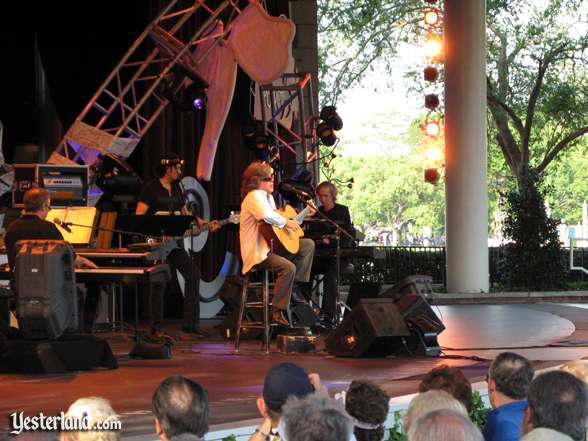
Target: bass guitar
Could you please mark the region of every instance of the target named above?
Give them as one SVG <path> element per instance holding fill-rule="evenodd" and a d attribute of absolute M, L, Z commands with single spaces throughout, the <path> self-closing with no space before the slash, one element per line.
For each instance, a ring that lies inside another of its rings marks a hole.
<path fill-rule="evenodd" d="M 197 236 L 203 232 L 208 230 L 212 227 L 212 222 L 208 222 L 199 226 L 195 224 L 181 236 L 158 237 L 145 243 L 140 243 L 130 244 L 126 247 L 131 251 L 157 251 L 161 255 L 160 259 L 163 260 L 174 250 L 181 247 L 177 244 L 184 239 Z M 236 212 L 231 214 L 228 218 L 217 221 L 219 226 L 222 227 L 230 223 L 235 224 L 239 224 L 240 213 Z"/>

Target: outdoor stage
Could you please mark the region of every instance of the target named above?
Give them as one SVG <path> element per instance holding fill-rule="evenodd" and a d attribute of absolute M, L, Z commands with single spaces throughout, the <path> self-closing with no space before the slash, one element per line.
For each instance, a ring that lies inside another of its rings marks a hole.
<path fill-rule="evenodd" d="M 270 366 L 283 361 L 292 361 L 301 365 L 309 372 L 317 372 L 332 393 L 345 389 L 352 379 L 368 379 L 379 384 L 394 397 L 414 393 L 423 375 L 434 366 L 444 363 L 460 367 L 472 382 L 483 381 L 490 361 L 499 352 L 510 350 L 520 353 L 533 360 L 536 368 L 555 366 L 571 359 L 588 358 L 588 311 L 580 305 L 548 304 L 510 305 L 455 305 L 434 307 L 447 329 L 439 338 L 446 357 L 432 358 L 391 357 L 376 359 L 353 359 L 335 358 L 324 352 L 306 355 L 286 356 L 273 351 L 269 356 L 262 354 L 259 341 L 243 341 L 240 354 L 233 354 L 233 342 L 218 338 L 176 342 L 171 360 L 131 360 L 126 356 L 132 344 L 131 339 L 109 333 L 108 340 L 119 359 L 120 368 L 116 370 L 99 370 L 51 376 L 0 375 L 0 433 L 6 433 L 9 413 L 24 411 L 28 416 L 39 413 L 54 414 L 64 411 L 77 397 L 97 395 L 108 398 L 123 420 L 123 437 L 154 433 L 151 412 L 151 394 L 164 377 L 175 374 L 188 376 L 203 385 L 208 391 L 211 404 L 211 425 L 241 421 L 259 417 L 254 402 L 261 391 L 265 372 Z M 322 338 L 318 348 L 323 349 Z"/>

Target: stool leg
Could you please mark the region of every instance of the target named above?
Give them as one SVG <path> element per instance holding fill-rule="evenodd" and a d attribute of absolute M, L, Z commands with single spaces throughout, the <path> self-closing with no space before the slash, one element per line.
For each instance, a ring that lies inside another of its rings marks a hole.
<path fill-rule="evenodd" d="M 240 336 L 242 323 L 245 307 L 247 301 L 248 279 L 248 275 L 246 275 L 243 280 L 242 294 L 241 298 L 241 302 L 239 310 L 239 314 L 235 338 L 235 352 L 239 351 L 240 340 Z"/>
<path fill-rule="evenodd" d="M 269 315 L 269 273 L 266 269 L 264 272 L 263 289 L 263 310 L 264 318 L 263 316 L 264 332 L 264 340 L 265 350 L 266 354 L 269 354 L 270 338 L 269 332 L 270 328 Z"/>

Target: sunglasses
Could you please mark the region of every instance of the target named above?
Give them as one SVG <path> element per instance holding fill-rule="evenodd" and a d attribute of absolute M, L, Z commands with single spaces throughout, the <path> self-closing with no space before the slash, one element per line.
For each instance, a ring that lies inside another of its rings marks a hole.
<path fill-rule="evenodd" d="M 261 181 L 266 182 L 270 182 L 274 180 L 274 176 L 272 175 L 273 176 L 261 178 Z"/>

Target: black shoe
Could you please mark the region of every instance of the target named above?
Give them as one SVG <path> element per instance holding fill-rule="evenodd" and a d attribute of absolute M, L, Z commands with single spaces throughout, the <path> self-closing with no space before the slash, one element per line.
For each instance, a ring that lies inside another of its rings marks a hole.
<path fill-rule="evenodd" d="M 337 327 L 336 319 L 332 317 L 329 315 L 324 314 L 319 317 L 320 325 L 327 329 L 333 329 Z"/>
<path fill-rule="evenodd" d="M 185 333 L 187 333 L 191 334 L 200 338 L 208 338 L 211 336 L 209 333 L 198 326 L 194 325 L 183 325 L 181 330 Z"/>
<path fill-rule="evenodd" d="M 274 323 L 278 325 L 285 326 L 289 326 L 289 322 L 287 318 L 284 317 L 283 312 L 282 310 L 277 309 L 273 311 L 272 318 Z"/>
<path fill-rule="evenodd" d="M 295 304 L 308 303 L 308 299 L 304 294 L 301 288 L 297 288 L 293 289 L 291 297 L 291 303 L 295 305 Z"/>

